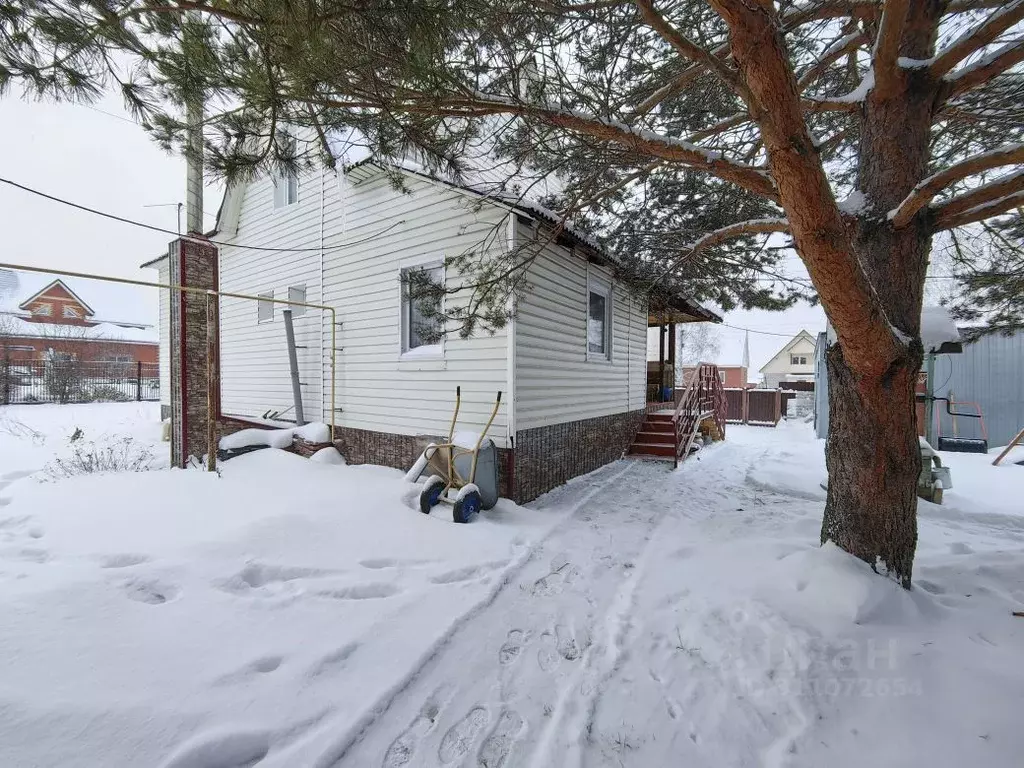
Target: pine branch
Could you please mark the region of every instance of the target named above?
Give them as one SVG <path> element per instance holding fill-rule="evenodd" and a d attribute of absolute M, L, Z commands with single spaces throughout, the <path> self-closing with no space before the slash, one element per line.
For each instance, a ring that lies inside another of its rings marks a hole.
<path fill-rule="evenodd" d="M 1024 60 L 1024 42 L 1010 42 L 988 56 L 973 64 L 955 71 L 945 77 L 944 81 L 948 84 L 943 98 L 948 99 L 984 84 L 996 76 Z"/>
<path fill-rule="evenodd" d="M 887 99 L 895 94 L 902 79 L 902 72 L 897 62 L 901 40 L 909 9 L 910 0 L 886 0 L 883 9 L 878 33 L 876 38 L 872 64 L 875 82 L 872 92 L 873 97 L 879 99 Z"/>
<path fill-rule="evenodd" d="M 984 23 L 965 33 L 944 49 L 938 53 L 929 69 L 932 76 L 937 78 L 945 75 L 958 64 L 994 41 L 1002 33 L 1024 18 L 1024 0 L 1015 0 L 990 16 Z"/>
<path fill-rule="evenodd" d="M 723 243 L 729 240 L 746 235 L 785 232 L 789 232 L 789 223 L 784 217 L 775 219 L 760 219 L 744 221 L 729 225 L 708 233 L 692 244 L 686 252 L 674 260 L 667 269 L 660 274 L 650 285 L 649 290 L 687 261 L 706 249 Z"/>
<path fill-rule="evenodd" d="M 745 101 L 749 101 L 749 95 L 737 76 L 737 73 L 711 52 L 704 49 L 684 36 L 681 32 L 664 18 L 655 8 L 652 0 L 634 0 L 634 3 L 649 26 L 653 29 L 681 55 L 697 64 L 702 64 L 713 73 L 735 93 Z"/>
<path fill-rule="evenodd" d="M 934 215 L 935 229 L 939 231 L 983 220 L 1006 212 L 1022 204 L 1020 200 L 1024 199 L 1024 171 L 1018 171 L 966 192 L 932 208 Z"/>
<path fill-rule="evenodd" d="M 923 180 L 896 208 L 889 212 L 888 217 L 894 227 L 898 229 L 908 225 L 920 210 L 929 204 L 934 197 L 951 184 L 990 169 L 1006 165 L 1024 163 L 1024 144 L 1007 145 L 956 164 Z"/>
<path fill-rule="evenodd" d="M 799 77 L 798 86 L 802 92 L 819 79 L 827 71 L 828 67 L 840 59 L 867 44 L 867 37 L 862 33 L 856 32 L 845 36 L 830 46 L 812 66 Z"/>

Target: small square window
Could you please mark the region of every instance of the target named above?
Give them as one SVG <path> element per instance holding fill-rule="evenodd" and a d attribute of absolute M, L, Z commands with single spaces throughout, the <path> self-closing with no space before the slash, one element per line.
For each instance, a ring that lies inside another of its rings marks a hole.
<path fill-rule="evenodd" d="M 791 365 L 807 365 L 807 357 L 803 355 L 791 355 Z"/>
<path fill-rule="evenodd" d="M 258 323 L 269 322 L 273 321 L 274 317 L 274 303 L 264 299 L 274 299 L 274 291 L 270 291 L 258 294 L 259 300 L 257 306 L 257 319 Z"/>
<path fill-rule="evenodd" d="M 443 335 L 442 296 L 436 289 L 444 286 L 444 275 L 442 266 L 418 267 L 402 270 L 402 279 L 403 303 L 402 310 L 403 340 L 402 349 L 404 353 L 419 349 L 422 353 L 431 352 L 442 353 L 441 340 Z"/>
<path fill-rule="evenodd" d="M 306 286 L 290 286 L 288 289 L 288 301 L 302 304 L 306 303 Z M 306 307 L 303 306 L 289 305 L 288 309 L 291 309 L 293 318 L 302 317 L 306 312 Z"/>
<path fill-rule="evenodd" d="M 611 321 L 611 294 L 608 288 L 602 285 L 592 284 L 588 292 L 587 339 L 587 353 L 589 358 L 596 359 L 610 359 Z"/>

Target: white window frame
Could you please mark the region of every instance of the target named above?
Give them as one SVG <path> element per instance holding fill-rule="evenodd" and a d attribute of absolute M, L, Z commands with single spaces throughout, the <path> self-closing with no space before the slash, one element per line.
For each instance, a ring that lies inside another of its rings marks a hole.
<path fill-rule="evenodd" d="M 64 305 L 62 309 L 62 316 L 65 318 L 81 319 L 81 315 L 73 306 L 69 305 Z"/>
<path fill-rule="evenodd" d="M 427 359 L 440 359 L 444 357 L 445 347 L 445 339 L 443 336 L 436 344 L 424 345 L 409 349 L 409 320 L 407 286 L 404 277 L 409 272 L 425 270 L 440 269 L 442 285 L 447 285 L 447 275 L 443 260 L 431 260 L 426 262 L 409 264 L 401 267 L 399 275 L 399 327 L 400 331 L 399 354 L 400 359 L 422 360 Z M 442 313 L 444 310 L 444 300 L 442 296 Z"/>
<path fill-rule="evenodd" d="M 275 210 L 281 210 L 297 204 L 299 200 L 299 184 L 298 173 L 294 170 L 287 170 L 281 169 L 274 172 L 272 177 L 273 185 L 273 200 Z M 286 132 L 281 132 L 278 136 L 278 142 L 290 142 L 294 144 L 295 139 Z"/>
<path fill-rule="evenodd" d="M 586 361 L 591 362 L 612 362 L 614 311 L 614 296 L 612 284 L 608 281 L 591 274 L 588 265 L 587 288 L 584 304 L 585 308 L 584 341 L 586 353 Z M 590 296 L 592 292 L 605 297 L 605 325 L 604 334 L 605 352 L 591 351 L 589 336 L 590 310 Z"/>
<path fill-rule="evenodd" d="M 807 355 L 797 354 L 791 353 L 791 366 L 804 366 L 808 365 L 807 360 Z"/>
<path fill-rule="evenodd" d="M 274 290 L 262 292 L 256 294 L 260 300 L 257 303 L 257 324 L 269 323 L 274 321 L 275 308 L 276 304 L 272 301 L 266 301 L 266 299 L 274 299 Z M 269 317 L 263 316 L 269 311 Z"/>
<path fill-rule="evenodd" d="M 53 308 L 52 303 L 41 303 L 32 311 L 32 315 L 36 315 L 50 317 L 53 313 Z"/>
<path fill-rule="evenodd" d="M 302 284 L 303 285 L 289 286 L 287 295 L 288 301 L 307 303 L 307 289 L 306 285 Z M 293 319 L 300 318 L 306 314 L 306 306 L 286 305 L 292 312 Z"/>

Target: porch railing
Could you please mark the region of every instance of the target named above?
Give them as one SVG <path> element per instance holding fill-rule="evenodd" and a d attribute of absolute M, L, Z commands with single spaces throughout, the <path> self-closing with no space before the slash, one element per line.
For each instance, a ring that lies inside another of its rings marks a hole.
<path fill-rule="evenodd" d="M 696 368 L 677 400 L 672 420 L 675 442 L 674 466 L 678 466 L 679 461 L 687 456 L 692 446 L 701 423 L 708 419 L 712 419 L 720 437 L 724 438 L 727 412 L 727 404 L 725 392 L 718 368 L 715 364 L 701 363 Z"/>

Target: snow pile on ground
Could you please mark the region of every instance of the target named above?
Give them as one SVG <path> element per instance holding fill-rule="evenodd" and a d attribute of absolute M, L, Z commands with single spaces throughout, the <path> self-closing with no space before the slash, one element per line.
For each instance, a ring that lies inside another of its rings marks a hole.
<path fill-rule="evenodd" d="M 451 524 L 446 507 L 429 516 L 417 512 L 417 488 L 392 469 L 313 462 L 279 450 L 261 450 L 224 463 L 220 475 L 178 470 L 75 478 L 49 483 L 1 474 L 31 437 L 0 436 L 0 765 L 306 768 L 432 766 L 851 766 L 1018 765 L 1024 742 L 1019 724 L 1024 622 L 1011 613 L 1024 607 L 1024 466 L 990 467 L 991 457 L 942 453 L 955 481 L 943 506 L 922 503 L 915 590 L 905 591 L 832 545 L 817 546 L 824 494 L 822 446 L 805 423 L 771 428 L 728 426 L 726 443 L 709 446 L 675 471 L 660 463 L 618 462 L 558 489 L 526 509 L 504 501 L 468 525 Z M 150 434 L 124 405 L 104 412 L 131 434 Z M 37 406 L 21 422 L 52 424 L 61 408 Z"/>
<path fill-rule="evenodd" d="M 296 437 L 312 443 L 325 443 L 330 442 L 330 428 L 325 423 L 313 422 L 300 427 L 294 427 L 279 429 L 266 429 L 254 428 L 244 429 L 221 438 L 219 442 L 219 447 L 224 450 L 234 450 L 250 447 L 263 446 L 282 449 L 291 446 Z"/>

